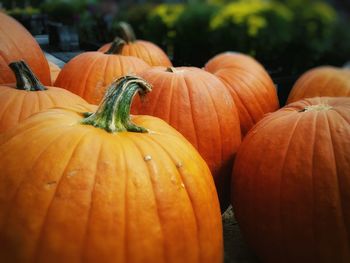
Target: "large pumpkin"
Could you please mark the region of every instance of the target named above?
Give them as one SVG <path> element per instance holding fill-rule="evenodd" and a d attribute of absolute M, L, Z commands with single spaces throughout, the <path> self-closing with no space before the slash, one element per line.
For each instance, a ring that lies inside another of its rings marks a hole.
<path fill-rule="evenodd" d="M 201 69 L 189 67 L 170 68 L 156 67 L 145 71 L 140 75 L 155 87 L 152 93 L 146 98 L 145 102 L 136 99 L 132 109 L 134 113 L 152 115 L 163 119 L 180 132 L 193 144 L 202 156 L 209 166 L 214 177 L 222 209 L 225 209 L 229 203 L 229 185 L 234 156 L 241 141 L 238 113 L 233 101 L 225 87 L 215 76 Z"/>
<path fill-rule="evenodd" d="M 17 62 L 14 62 L 9 65 L 17 79 L 17 84 L 7 84 L 0 85 L 0 132 L 3 132 L 11 128 L 12 128 L 32 114 L 39 112 L 43 110 L 55 107 L 77 107 L 87 110 L 90 106 L 82 98 L 66 90 L 59 88 L 48 86 L 43 86 L 24 61 Z"/>
<path fill-rule="evenodd" d="M 330 66 L 322 66 L 310 70 L 304 73 L 297 81 L 294 85 L 288 97 L 287 103 L 291 103 L 298 100 L 306 98 L 327 96 L 332 97 L 350 97 L 350 69 L 346 68 L 338 68 Z"/>
<path fill-rule="evenodd" d="M 235 214 L 244 237 L 264 262 L 330 262 L 345 263 L 350 262 L 350 246 L 348 233 L 350 233 L 350 98 L 339 98 L 323 97 L 301 100 L 291 104 L 274 113 L 269 115 L 257 124 L 245 138 L 237 154 L 233 176 L 233 194 L 232 198 Z"/>
<path fill-rule="evenodd" d="M 148 116 L 129 116 L 131 100 L 137 90 L 146 93 L 151 87 L 142 80 L 134 77 L 126 77 L 113 84 L 97 112 L 85 118 L 76 112 L 56 109 L 37 114 L 0 138 L 0 262 L 102 262 L 106 263 L 173 262 L 221 263 L 223 251 L 221 215 L 213 181 L 208 167 L 193 146 L 180 134 L 160 119 Z"/>
<path fill-rule="evenodd" d="M 9 83 L 14 83 L 15 81 L 14 75 L 8 65 L 11 61 L 23 60 L 27 62 L 44 85 L 51 85 L 50 73 L 47 61 L 37 42 L 25 28 L 14 19 L 0 11 L 0 84 Z"/>
<path fill-rule="evenodd" d="M 142 40 L 137 40 L 135 36 L 134 32 L 130 25 L 124 22 L 120 22 L 118 25 L 119 33 L 119 37 L 121 37 L 126 43 L 121 50 L 121 54 L 127 56 L 134 56 L 139 58 L 143 60 L 152 66 L 172 66 L 172 64 L 168 57 L 163 50 L 153 43 L 148 41 Z M 113 43 L 107 43 L 101 47 L 98 51 L 102 52 L 106 52 L 110 47 Z"/>
<path fill-rule="evenodd" d="M 226 52 L 216 56 L 207 62 L 204 69 L 214 74 L 225 84 L 234 100 L 238 110 L 241 126 L 241 131 L 243 136 L 267 113 L 275 111 L 279 108 L 279 103 L 276 89 L 270 77 L 262 65 L 252 58 L 243 54 L 230 52 Z"/>
<path fill-rule="evenodd" d="M 99 52 L 86 52 L 77 56 L 68 62 L 61 70 L 55 82 L 55 86 L 66 89 L 80 96 L 90 103 L 95 104 L 99 104 L 102 99 L 108 85 L 113 80 L 127 74 L 136 73 L 151 67 L 143 61 L 135 57 L 119 55 L 121 47 L 126 43 L 120 39 L 105 53 Z"/>

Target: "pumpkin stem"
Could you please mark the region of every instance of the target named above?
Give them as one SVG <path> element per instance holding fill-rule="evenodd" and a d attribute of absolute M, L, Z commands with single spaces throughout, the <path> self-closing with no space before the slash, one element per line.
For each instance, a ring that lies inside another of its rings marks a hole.
<path fill-rule="evenodd" d="M 111 44 L 110 48 L 104 53 L 107 54 L 121 54 L 123 48 L 126 43 L 124 40 L 118 37 L 116 37 Z"/>
<path fill-rule="evenodd" d="M 27 64 L 23 61 L 17 61 L 10 63 L 9 66 L 15 75 L 16 79 L 16 88 L 21 90 L 34 91 L 42 91 L 47 89 L 39 80 L 35 75 Z"/>
<path fill-rule="evenodd" d="M 167 67 L 166 72 L 175 73 L 177 71 L 175 67 Z"/>
<path fill-rule="evenodd" d="M 117 24 L 117 28 L 118 34 L 121 38 L 127 42 L 127 43 L 136 41 L 136 37 L 133 29 L 130 24 L 129 24 L 125 22 L 120 22 Z"/>
<path fill-rule="evenodd" d="M 82 120 L 82 123 L 101 128 L 111 133 L 124 131 L 137 132 L 147 132 L 148 130 L 142 127 L 140 127 L 131 122 L 130 117 L 130 109 L 133 98 L 137 91 L 142 96 L 143 96 L 152 90 L 151 85 L 139 77 L 129 75 L 120 78 L 112 82 L 96 112 L 87 117 Z"/>

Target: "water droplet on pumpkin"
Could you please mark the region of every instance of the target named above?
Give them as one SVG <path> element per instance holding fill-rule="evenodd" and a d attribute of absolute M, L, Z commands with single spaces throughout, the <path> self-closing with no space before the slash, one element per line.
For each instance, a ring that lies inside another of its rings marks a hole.
<path fill-rule="evenodd" d="M 185 188 L 185 187 L 184 183 L 181 183 L 181 187 L 184 188 Z"/>
<path fill-rule="evenodd" d="M 175 176 L 172 176 L 171 179 L 170 179 L 173 184 L 176 184 L 177 181 Z"/>
<path fill-rule="evenodd" d="M 176 162 L 176 167 L 179 168 L 181 168 L 183 166 L 182 162 L 178 162 L 177 164 Z"/>
<path fill-rule="evenodd" d="M 50 181 L 46 183 L 45 183 L 44 187 L 49 190 L 50 189 L 54 187 L 57 183 L 57 181 Z"/>

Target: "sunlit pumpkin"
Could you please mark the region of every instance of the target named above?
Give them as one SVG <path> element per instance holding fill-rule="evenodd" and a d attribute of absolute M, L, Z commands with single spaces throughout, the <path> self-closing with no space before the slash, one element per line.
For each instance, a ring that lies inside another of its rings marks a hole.
<path fill-rule="evenodd" d="M 87 110 L 90 106 L 80 97 L 64 89 L 42 85 L 25 62 L 21 61 L 10 63 L 10 67 L 17 79 L 17 83 L 11 84 L 4 84 L 0 85 L 0 132 L 3 132 L 11 128 L 12 128 L 32 114 L 39 112 L 43 110 L 55 107 L 65 107 L 74 108 L 78 107 Z"/>
<path fill-rule="evenodd" d="M 350 230 L 350 98 L 340 98 L 323 97 L 302 100 L 295 102 L 276 112 L 272 113 L 262 120 L 251 130 L 243 141 L 236 158 L 232 182 L 233 190 L 232 198 L 235 214 L 244 238 L 255 251 L 263 262 L 284 262 L 288 263 L 303 262 L 334 262 L 345 263 L 350 262 L 350 246 L 348 234 Z"/>
<path fill-rule="evenodd" d="M 194 145 L 207 163 L 213 175 L 216 185 L 222 209 L 224 210 L 229 203 L 230 179 L 234 157 L 240 143 L 241 139 L 238 114 L 234 103 L 229 93 L 219 79 L 213 75 L 203 70 L 192 67 L 182 67 L 174 68 L 154 67 L 143 72 L 141 76 L 154 86 L 153 91 L 143 102 L 137 98 L 132 109 L 133 113 L 152 115 L 163 119 L 180 132 Z"/>
<path fill-rule="evenodd" d="M 45 85 L 51 85 L 50 71 L 49 68 L 48 63 L 43 53 L 35 39 L 32 36 L 21 24 L 11 17 L 1 12 L 0 9 L 0 84 L 11 83 L 15 83 L 15 78 L 11 70 L 7 65 L 13 61 L 24 60 L 31 67 L 41 82 Z"/>
<path fill-rule="evenodd" d="M 225 84 L 234 100 L 238 110 L 241 126 L 241 131 L 243 136 L 267 113 L 275 111 L 279 108 L 279 103 L 276 89 L 272 80 L 262 65 L 251 57 L 243 54 L 231 52 L 226 52 L 216 56 L 207 62 L 204 69 L 214 74 Z"/>
<path fill-rule="evenodd" d="M 219 205 L 213 181 L 208 167 L 193 146 L 180 134 L 162 120 L 149 116 L 129 116 L 130 104 L 135 92 L 147 93 L 151 87 L 143 79 L 127 76 L 114 83 L 96 112 L 85 116 L 73 111 L 55 109 L 34 115 L 17 127 L 0 138 L 0 262 L 66 262 L 75 263 L 88 262 L 121 263 L 168 262 L 221 263 L 223 259 L 222 226 Z"/>
<path fill-rule="evenodd" d="M 124 75 L 136 73 L 144 70 L 150 67 L 147 63 L 135 57 L 119 55 L 122 47 L 125 43 L 123 40 L 119 39 L 106 53 L 98 52 L 85 52 L 75 57 L 66 64 L 65 65 L 60 72 L 55 82 L 55 86 L 66 89 L 80 96 L 90 103 L 95 104 L 99 104 L 102 99 L 107 87 L 111 81 Z"/>
<path fill-rule="evenodd" d="M 350 97 L 350 68 L 338 68 L 330 66 L 322 66 L 310 70 L 304 73 L 297 81 L 294 85 L 288 97 L 287 103 L 291 103 L 298 100 L 306 98 L 327 96 L 332 97 Z"/>
<path fill-rule="evenodd" d="M 128 56 L 134 56 L 143 60 L 152 66 L 172 66 L 172 64 L 168 57 L 160 47 L 151 42 L 143 40 L 137 40 L 135 36 L 134 32 L 131 26 L 123 21 L 118 24 L 119 33 L 118 37 L 122 38 L 126 43 L 123 47 L 120 54 Z M 98 51 L 105 52 L 111 47 L 112 43 L 107 43 L 101 47 Z"/>

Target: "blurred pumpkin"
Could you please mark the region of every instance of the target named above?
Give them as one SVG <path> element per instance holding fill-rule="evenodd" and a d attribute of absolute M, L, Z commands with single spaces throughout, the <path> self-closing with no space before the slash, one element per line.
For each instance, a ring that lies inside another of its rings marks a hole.
<path fill-rule="evenodd" d="M 147 97 L 145 103 L 136 98 L 131 112 L 138 114 L 144 114 L 156 116 L 164 120 L 180 132 L 192 143 L 202 156 L 207 163 L 213 175 L 217 189 L 222 210 L 228 207 L 229 202 L 230 178 L 234 156 L 240 143 L 241 139 L 239 124 L 239 119 L 236 107 L 229 93 L 219 79 L 213 75 L 203 70 L 192 67 L 183 67 L 173 68 L 155 67 L 143 72 L 141 76 L 154 86 L 153 92 Z"/>
<path fill-rule="evenodd" d="M 135 36 L 134 32 L 132 28 L 129 24 L 124 22 L 121 22 L 118 24 L 119 34 L 117 38 L 122 38 L 126 43 L 121 50 L 121 55 L 130 56 L 134 56 L 143 60 L 152 66 L 172 66 L 172 64 L 168 57 L 160 47 L 151 42 L 143 40 L 137 40 Z M 98 51 L 105 52 L 111 47 L 112 43 L 107 43 L 101 47 Z"/>
<path fill-rule="evenodd" d="M 343 263 L 350 262 L 350 246 L 348 234 L 350 230 L 350 98 L 344 98 L 318 97 L 295 102 L 261 120 L 246 136 L 237 154 L 234 169 L 232 184 L 233 188 L 232 200 L 236 217 L 244 238 L 255 251 L 263 262 L 336 262 Z"/>
<path fill-rule="evenodd" d="M 297 81 L 294 85 L 288 97 L 287 104 L 294 102 L 301 99 L 315 97 L 350 97 L 350 68 L 338 68 L 330 66 L 322 66 L 320 67 L 314 68 L 304 73 Z"/>
<path fill-rule="evenodd" d="M 17 84 L 4 84 L 0 85 L 0 132 L 3 132 L 15 126 L 19 123 L 33 114 L 49 108 L 58 107 L 80 108 L 86 111 L 90 107 L 85 100 L 74 94 L 66 90 L 59 88 L 48 86 L 43 86 L 25 62 L 21 61 L 9 63 L 9 65 L 17 79 Z"/>
<path fill-rule="evenodd" d="M 16 20 L 0 11 L 0 77 L 0 84 L 16 82 L 11 69 L 7 66 L 11 61 L 23 60 L 27 62 L 39 79 L 44 85 L 51 85 L 50 70 L 46 59 L 37 42 L 27 30 L 19 23 Z"/>
<path fill-rule="evenodd" d="M 73 111 L 55 109 L 37 114 L 0 138 L 0 262 L 112 262 L 173 262 L 222 263 L 223 257 L 222 226 L 219 205 L 213 181 L 207 165 L 189 142 L 180 134 L 160 119 L 148 116 L 129 116 L 131 101 L 136 92 L 147 93 L 151 87 L 143 79 L 127 76 L 113 83 L 96 112 L 85 117 Z"/>
<path fill-rule="evenodd" d="M 267 113 L 275 111 L 279 108 L 279 103 L 276 89 L 272 80 L 262 65 L 251 57 L 243 54 L 231 52 L 226 52 L 216 56 L 207 62 L 204 69 L 218 77 L 226 86 L 235 102 L 238 110 L 240 121 L 242 135 L 245 136 L 250 129 Z"/>
<path fill-rule="evenodd" d="M 147 63 L 135 57 L 120 55 L 120 51 L 125 43 L 122 39 L 118 39 L 106 53 L 98 52 L 85 52 L 75 57 L 64 66 L 58 76 L 55 82 L 55 86 L 66 89 L 80 96 L 90 103 L 95 104 L 99 104 L 102 99 L 107 87 L 111 81 L 124 75 L 140 72 L 150 67 Z"/>

